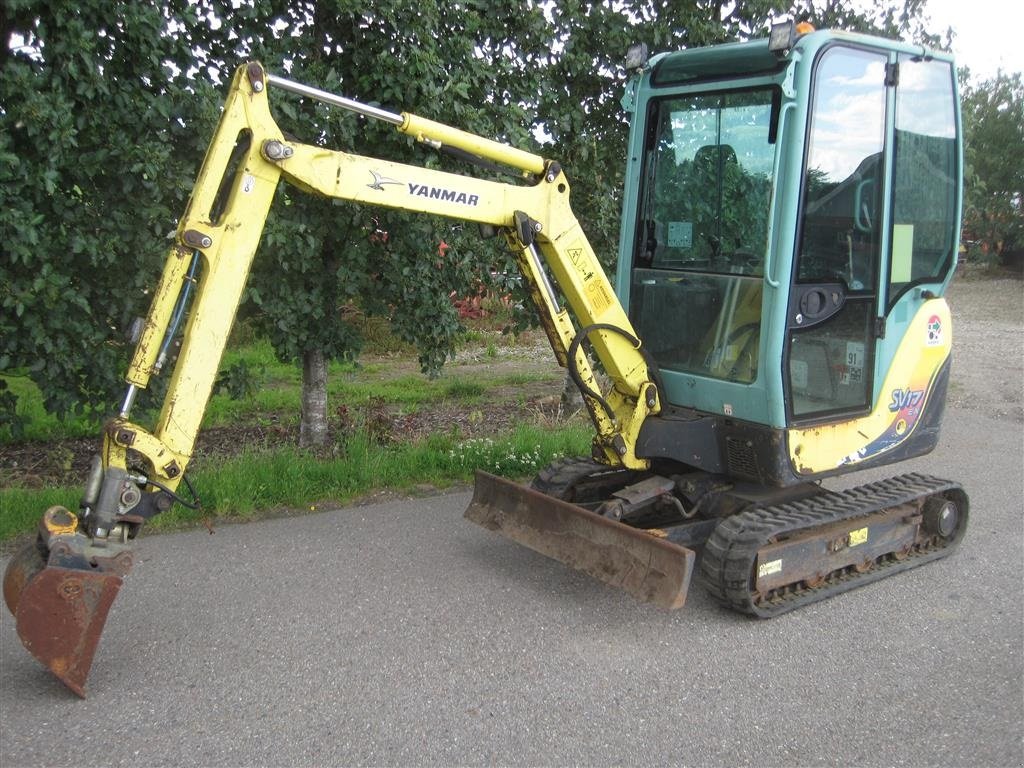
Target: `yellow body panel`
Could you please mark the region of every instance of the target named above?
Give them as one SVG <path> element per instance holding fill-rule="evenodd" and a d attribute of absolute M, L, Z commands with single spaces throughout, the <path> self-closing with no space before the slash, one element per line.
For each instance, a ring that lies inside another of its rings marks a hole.
<path fill-rule="evenodd" d="M 914 317 L 898 348 L 881 389 L 878 401 L 871 413 L 863 417 L 833 424 L 788 430 L 789 457 L 795 470 L 800 474 L 810 475 L 828 471 L 844 465 L 854 465 L 894 449 L 912 435 L 932 394 L 938 372 L 949 357 L 952 338 L 949 307 L 943 298 L 937 298 L 925 303 Z"/>

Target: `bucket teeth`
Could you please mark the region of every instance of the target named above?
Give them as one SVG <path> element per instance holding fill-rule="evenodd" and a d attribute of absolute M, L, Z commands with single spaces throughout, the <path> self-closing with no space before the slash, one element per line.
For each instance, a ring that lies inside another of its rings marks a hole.
<path fill-rule="evenodd" d="M 685 603 L 696 554 L 691 550 L 534 490 L 478 470 L 472 500 L 464 515 L 467 519 L 630 594 L 637 599 L 668 609 L 680 608 Z"/>

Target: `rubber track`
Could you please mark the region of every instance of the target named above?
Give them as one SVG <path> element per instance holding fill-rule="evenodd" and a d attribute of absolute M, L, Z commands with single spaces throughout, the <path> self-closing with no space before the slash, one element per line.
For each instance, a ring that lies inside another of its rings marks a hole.
<path fill-rule="evenodd" d="M 540 470 L 532 482 L 530 487 L 552 497 L 575 503 L 601 502 L 606 500 L 612 490 L 617 490 L 627 483 L 631 473 L 623 468 L 606 466 L 586 457 L 562 457 Z M 602 493 L 602 480 L 606 481 L 608 493 Z M 578 491 L 593 498 L 578 499 Z"/>
<path fill-rule="evenodd" d="M 717 526 L 705 545 L 701 564 L 702 576 L 711 595 L 722 604 L 734 610 L 763 618 L 775 616 L 951 554 L 962 537 L 967 523 L 968 504 L 959 484 L 916 473 L 891 478 L 840 492 L 828 491 L 805 500 L 749 510 L 725 519 Z M 761 547 L 779 537 L 838 522 L 856 519 L 926 497 L 945 493 L 951 490 L 956 491 L 960 517 L 958 530 L 954 538 L 940 546 L 921 551 L 914 551 L 902 560 L 882 558 L 865 574 L 843 571 L 832 574 L 819 586 L 813 588 L 799 587 L 756 604 L 752 590 L 754 565 Z"/>
<path fill-rule="evenodd" d="M 581 480 L 607 468 L 600 465 L 590 459 L 581 457 L 562 457 L 540 470 L 532 482 L 531 487 L 550 496 L 564 500 L 571 495 L 572 487 Z"/>

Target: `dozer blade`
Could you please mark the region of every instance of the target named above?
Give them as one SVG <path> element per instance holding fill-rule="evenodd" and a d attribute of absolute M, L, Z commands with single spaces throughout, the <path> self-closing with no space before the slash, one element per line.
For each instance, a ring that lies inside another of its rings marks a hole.
<path fill-rule="evenodd" d="M 107 568 L 103 566 L 65 567 L 53 564 L 62 555 L 51 552 L 49 563 L 44 560 L 37 543 L 32 543 L 18 552 L 8 564 L 3 581 L 4 598 L 16 621 L 17 632 L 24 646 L 58 678 L 77 695 L 85 697 L 85 685 L 109 610 L 121 586 L 124 567 Z M 124 558 L 117 564 L 123 567 Z"/>
<path fill-rule="evenodd" d="M 666 609 L 677 609 L 684 605 L 696 557 L 693 551 L 532 489 L 477 470 L 473 499 L 463 516 L 469 520 L 591 576 L 611 586 L 623 589 L 640 601 L 649 602 Z"/>

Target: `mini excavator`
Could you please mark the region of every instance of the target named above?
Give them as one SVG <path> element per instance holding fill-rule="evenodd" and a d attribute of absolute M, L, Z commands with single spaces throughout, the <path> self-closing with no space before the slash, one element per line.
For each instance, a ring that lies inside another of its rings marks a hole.
<path fill-rule="evenodd" d="M 136 537 L 146 521 L 180 503 L 194 444 L 277 185 L 283 180 L 315 195 L 479 223 L 483 233 L 503 236 L 511 248 L 555 356 L 579 387 L 595 429 L 591 456 L 559 459 L 525 486 L 479 472 L 467 518 L 660 607 L 679 608 L 685 600 L 699 549 L 701 578 L 717 602 L 743 613 L 767 618 L 951 554 L 965 533 L 968 497 L 958 483 L 911 473 L 837 492 L 823 488 L 823 479 L 925 455 L 937 444 L 950 372 L 951 319 L 943 294 L 956 268 L 961 206 L 962 146 L 956 72 L 950 55 L 918 46 L 838 31 L 806 31 L 782 22 L 764 39 L 655 55 L 632 49 L 623 108 L 631 116 L 617 273 L 608 279 L 570 208 L 569 181 L 557 162 L 408 113 L 395 114 L 270 74 L 258 62 L 239 66 L 136 345 L 119 414 L 107 424 L 78 511 L 54 507 L 44 513 L 36 540 L 10 559 L 3 590 L 25 648 L 81 696 L 111 604 L 131 566 Z M 492 181 L 303 144 L 285 135 L 272 117 L 270 97 L 289 92 L 384 121 L 428 148 L 449 148 L 513 170 L 520 182 Z M 130 420 L 134 397 L 159 373 L 187 315 L 163 408 L 152 430 Z M 595 356 L 608 379 L 600 386 L 591 361 Z"/>

